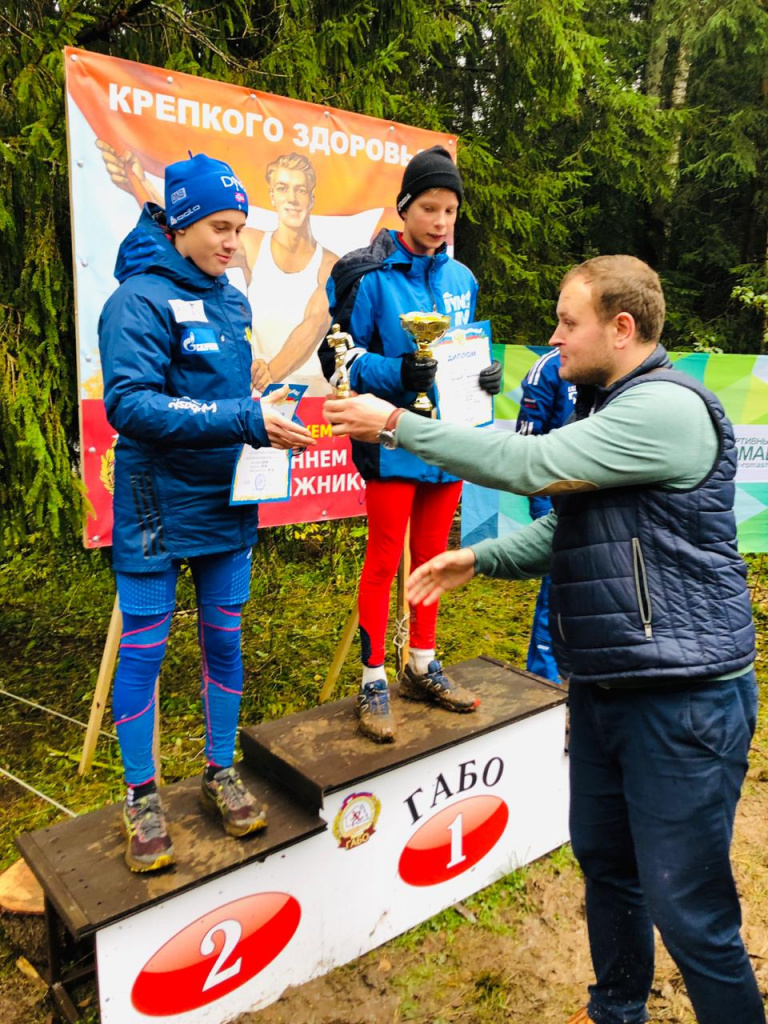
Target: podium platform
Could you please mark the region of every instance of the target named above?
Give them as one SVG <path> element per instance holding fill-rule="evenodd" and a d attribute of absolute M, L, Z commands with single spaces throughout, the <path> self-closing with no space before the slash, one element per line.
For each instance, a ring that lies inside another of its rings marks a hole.
<path fill-rule="evenodd" d="M 322 809 L 324 795 L 488 733 L 565 702 L 564 688 L 487 658 L 477 658 L 451 666 L 448 672 L 458 682 L 479 695 L 482 704 L 474 713 L 457 714 L 424 702 L 398 700 L 398 683 L 391 686 L 397 726 L 397 743 L 376 745 L 358 733 L 356 728 L 355 697 L 240 730 L 244 761 L 313 806 Z"/>
<path fill-rule="evenodd" d="M 173 869 L 146 876 L 128 871 L 123 858 L 125 842 L 120 830 L 121 805 L 113 805 L 39 831 L 18 836 L 17 844 L 70 935 L 79 941 L 113 922 L 147 908 L 252 861 L 261 860 L 327 828 L 320 815 L 291 800 L 246 765 L 241 765 L 243 779 L 269 810 L 269 828 L 263 833 L 241 841 L 225 835 L 216 821 L 203 813 L 198 803 L 199 776 L 162 788 L 162 797 L 174 843 L 177 863 Z"/>
<path fill-rule="evenodd" d="M 482 699 L 474 714 L 455 714 L 425 703 L 393 700 L 399 735 L 395 744 L 375 745 L 357 733 L 353 697 L 242 730 L 243 778 L 269 808 L 267 831 L 246 840 L 232 839 L 197 807 L 198 778 L 164 787 L 163 796 L 178 865 L 155 875 L 132 875 L 124 865 L 117 805 L 18 838 L 19 847 L 46 894 L 51 987 L 61 1012 L 69 1021 L 78 1019 L 68 994 L 61 959 L 95 935 L 102 1024 L 215 1024 L 274 1001 L 288 985 L 300 984 L 366 952 L 567 840 L 567 766 L 564 751 L 565 691 L 527 673 L 481 658 L 450 667 L 450 673 Z"/>

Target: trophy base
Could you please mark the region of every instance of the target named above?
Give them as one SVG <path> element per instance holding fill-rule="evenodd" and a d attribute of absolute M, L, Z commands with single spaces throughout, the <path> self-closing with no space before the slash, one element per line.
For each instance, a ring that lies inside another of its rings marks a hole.
<path fill-rule="evenodd" d="M 421 408 L 416 408 L 412 405 L 409 410 L 423 417 L 431 419 L 435 419 L 437 414 L 436 415 L 436 410 L 433 406 L 427 409 Z"/>
<path fill-rule="evenodd" d="M 426 394 L 419 394 L 409 408 L 410 411 L 427 418 L 435 418 L 435 406 Z"/>

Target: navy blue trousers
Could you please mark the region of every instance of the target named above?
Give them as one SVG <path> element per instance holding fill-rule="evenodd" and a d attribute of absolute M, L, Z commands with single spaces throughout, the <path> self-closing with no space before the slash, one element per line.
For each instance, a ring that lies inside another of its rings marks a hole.
<path fill-rule="evenodd" d="M 596 982 L 590 988 L 589 1014 L 596 1024 L 641 1024 L 648 1019 L 646 1004 L 654 973 L 654 924 L 681 973 L 700 1024 L 766 1024 L 763 1005 L 740 933 L 741 915 L 729 857 L 736 806 L 747 767 L 748 750 L 755 726 L 757 700 L 755 674 L 751 672 L 730 681 L 671 689 L 607 690 L 595 685 L 574 685 L 570 691 L 571 724 L 570 741 L 571 804 L 570 825 L 573 850 L 585 874 L 587 923 Z"/>

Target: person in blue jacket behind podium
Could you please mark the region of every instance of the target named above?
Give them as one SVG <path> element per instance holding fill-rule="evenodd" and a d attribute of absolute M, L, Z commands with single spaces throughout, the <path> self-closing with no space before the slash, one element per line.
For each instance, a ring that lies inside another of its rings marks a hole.
<path fill-rule="evenodd" d="M 522 435 L 542 435 L 563 426 L 573 415 L 575 407 L 576 386 L 560 378 L 561 357 L 557 350 L 550 350 L 536 361 L 523 379 L 520 407 L 515 430 Z M 562 682 L 553 651 L 549 622 L 549 606 L 550 576 L 545 574 L 542 579 L 535 607 L 527 659 L 527 670 L 556 683 Z M 553 507 L 550 496 L 533 495 L 528 498 L 531 518 L 535 520 L 547 516 Z"/>
<path fill-rule="evenodd" d="M 273 408 L 283 391 L 259 402 L 251 398 L 250 308 L 247 299 L 228 282 L 225 272 L 237 248 L 249 207 L 246 192 L 229 165 L 200 154 L 165 168 L 165 210 L 147 203 L 137 225 L 120 246 L 115 273 L 120 285 L 105 304 L 98 324 L 107 420 L 119 435 L 115 451 L 113 560 L 123 627 L 112 705 L 128 787 L 122 821 L 127 840 L 125 859 L 131 871 L 152 871 L 173 864 L 174 853 L 157 787 L 152 745 L 155 710 L 155 682 L 163 660 L 175 601 L 176 582 L 182 560 L 191 566 L 197 596 L 206 761 L 200 792 L 202 806 L 221 821 L 227 833 L 239 837 L 265 828 L 267 817 L 232 766 L 243 678 L 240 636 L 241 609 L 249 595 L 251 548 L 257 539 L 258 507 L 228 503 L 234 468 L 243 444 L 284 448 L 315 444 L 307 429 L 282 417 Z"/>

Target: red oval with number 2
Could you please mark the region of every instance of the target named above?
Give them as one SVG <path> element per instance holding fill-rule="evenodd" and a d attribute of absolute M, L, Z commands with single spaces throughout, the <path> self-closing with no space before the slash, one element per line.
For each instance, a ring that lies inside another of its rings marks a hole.
<path fill-rule="evenodd" d="M 197 919 L 174 936 L 151 957 L 139 974 L 132 988 L 132 1003 L 138 1011 L 149 1016 L 173 1015 L 189 1011 L 213 1002 L 247 982 L 267 966 L 287 945 L 295 933 L 301 918 L 301 909 L 297 900 L 288 894 L 273 892 L 253 895 L 229 903 Z"/>
<path fill-rule="evenodd" d="M 403 881 L 412 886 L 429 886 L 444 882 L 468 870 L 480 861 L 496 844 L 504 832 L 509 816 L 508 806 L 500 797 L 489 795 L 480 795 L 464 799 L 447 807 L 423 824 L 409 840 L 400 857 L 399 874 Z"/>

